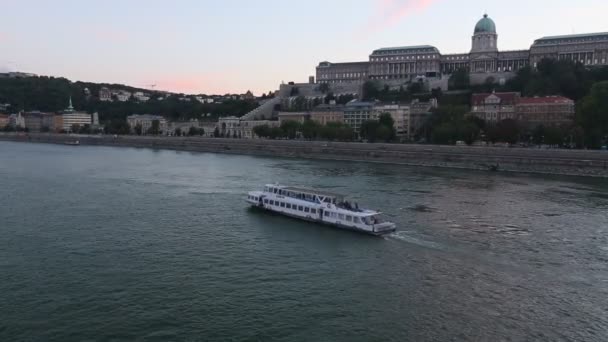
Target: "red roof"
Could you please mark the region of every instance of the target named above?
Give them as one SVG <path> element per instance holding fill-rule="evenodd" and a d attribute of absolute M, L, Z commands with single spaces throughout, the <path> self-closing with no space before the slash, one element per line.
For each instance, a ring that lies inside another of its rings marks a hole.
<path fill-rule="evenodd" d="M 519 100 L 519 104 L 546 104 L 567 103 L 573 103 L 573 100 L 567 98 L 562 96 L 547 96 L 545 97 L 530 97 L 522 98 Z"/>
<path fill-rule="evenodd" d="M 472 105 L 482 105 L 485 103 L 485 99 L 492 95 L 498 96 L 501 100 L 501 104 L 515 104 L 520 95 L 519 93 L 515 92 L 505 92 L 503 93 L 478 93 L 472 95 Z"/>

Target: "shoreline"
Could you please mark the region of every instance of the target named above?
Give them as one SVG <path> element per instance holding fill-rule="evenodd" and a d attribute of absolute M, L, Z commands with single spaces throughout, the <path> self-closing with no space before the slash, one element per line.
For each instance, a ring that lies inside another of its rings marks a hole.
<path fill-rule="evenodd" d="M 33 133 L 32 134 L 0 133 L 0 141 L 43 143 L 67 145 L 77 139 L 81 145 L 147 148 L 184 151 L 252 155 L 274 157 L 380 163 L 385 164 L 477 170 L 487 171 L 497 164 L 501 172 L 511 172 L 608 178 L 608 151 L 485 147 L 426 145 L 382 144 L 305 141 L 213 138 L 193 137 L 91 136 Z"/>

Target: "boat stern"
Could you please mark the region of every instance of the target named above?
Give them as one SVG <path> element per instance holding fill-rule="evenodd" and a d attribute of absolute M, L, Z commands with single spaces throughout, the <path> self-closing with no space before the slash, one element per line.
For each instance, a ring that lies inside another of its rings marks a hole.
<path fill-rule="evenodd" d="M 379 235 L 383 235 L 392 233 L 396 231 L 396 224 L 392 222 L 382 222 L 384 223 L 377 224 L 373 226 L 373 230 L 374 234 Z"/>
<path fill-rule="evenodd" d="M 248 193 L 246 200 L 246 202 L 254 206 L 261 206 L 263 199 L 263 197 L 264 193 L 260 191 L 253 191 Z"/>

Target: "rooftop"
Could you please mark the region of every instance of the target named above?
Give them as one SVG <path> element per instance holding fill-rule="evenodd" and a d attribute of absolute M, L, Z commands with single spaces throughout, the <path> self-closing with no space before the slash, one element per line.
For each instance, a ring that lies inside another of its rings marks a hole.
<path fill-rule="evenodd" d="M 282 186 L 278 186 L 270 185 L 270 186 L 279 188 L 285 190 L 294 192 L 298 193 L 302 193 L 312 195 L 317 195 L 326 197 L 341 198 L 344 196 L 339 194 L 338 194 L 316 189 L 301 187 Z"/>
<path fill-rule="evenodd" d="M 153 120 L 160 120 L 165 118 L 163 116 L 147 114 L 134 114 L 129 116 L 128 115 L 127 119 L 134 119 Z"/>
<path fill-rule="evenodd" d="M 387 52 L 405 50 L 403 51 L 412 50 L 423 50 L 431 49 L 434 51 L 438 51 L 436 47 L 429 45 L 419 45 L 415 46 L 411 46 L 393 47 L 381 48 L 376 50 L 375 49 L 373 53 L 382 52 Z"/>
<path fill-rule="evenodd" d="M 554 40 L 563 39 L 570 39 L 583 38 L 600 37 L 604 36 L 608 37 L 608 32 L 601 32 L 599 33 L 575 34 L 568 35 L 548 36 L 537 39 L 536 41 Z"/>
<path fill-rule="evenodd" d="M 573 103 L 573 100 L 570 99 L 562 96 L 547 96 L 545 97 L 533 97 L 521 98 L 519 101 L 520 104 L 529 104 L 560 103 Z"/>

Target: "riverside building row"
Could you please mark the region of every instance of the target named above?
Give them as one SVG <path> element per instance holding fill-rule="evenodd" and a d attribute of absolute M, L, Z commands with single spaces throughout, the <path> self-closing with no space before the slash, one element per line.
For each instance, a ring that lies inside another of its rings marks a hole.
<path fill-rule="evenodd" d="M 460 69 L 469 71 L 472 83 L 481 83 L 491 76 L 498 82 L 513 77 L 516 71 L 527 66 L 535 67 L 544 58 L 575 61 L 589 67 L 608 65 L 608 32 L 543 37 L 536 40 L 529 49 L 509 51 L 498 51 L 498 35 L 495 22 L 486 14 L 476 24 L 473 32 L 471 48 L 468 53 L 450 54 L 443 54 L 434 46 L 424 45 L 382 48 L 372 52 L 367 62 L 333 63 L 326 61 L 320 63 L 316 69 L 317 83 L 340 83 L 361 82 L 367 80 L 383 80 L 388 83 L 400 81 L 407 82 L 419 77 L 440 77 L 444 74 L 450 74 Z"/>
<path fill-rule="evenodd" d="M 26 129 L 31 132 L 62 132 L 71 133 L 76 129 L 81 128 L 86 126 L 92 129 L 96 129 L 100 128 L 98 115 L 97 113 L 91 114 L 75 110 L 70 99 L 68 108 L 60 113 L 48 113 L 37 111 L 31 111 L 8 115 L 4 118 L 0 114 L 0 129 L 8 125 L 15 129 Z"/>
<path fill-rule="evenodd" d="M 551 126 L 558 126 L 572 124 L 575 113 L 575 104 L 573 100 L 560 96 L 530 97 L 521 97 L 520 93 L 514 92 L 494 93 L 485 93 L 473 94 L 471 100 L 471 114 L 490 123 L 495 123 L 507 119 L 513 119 L 530 128 L 533 128 L 540 125 Z"/>

